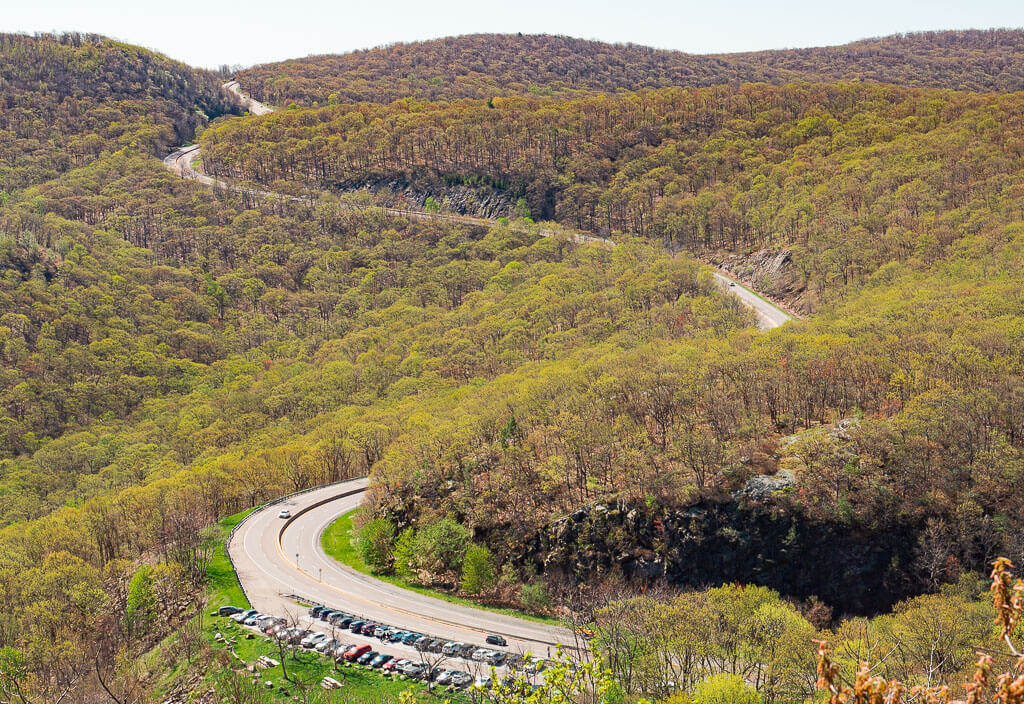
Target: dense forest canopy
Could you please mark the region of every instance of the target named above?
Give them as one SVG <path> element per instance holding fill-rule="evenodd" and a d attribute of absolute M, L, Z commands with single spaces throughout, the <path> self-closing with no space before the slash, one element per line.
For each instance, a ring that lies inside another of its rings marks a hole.
<path fill-rule="evenodd" d="M 919 256 L 928 261 L 942 258 L 968 233 L 983 232 L 992 238 L 1021 216 L 1024 93 L 995 95 L 857 84 L 796 84 L 780 87 L 764 85 L 665 90 L 567 100 L 519 98 L 429 103 L 402 100 L 386 106 L 367 103 L 285 111 L 256 120 L 227 120 L 203 133 L 204 163 L 211 173 L 266 183 L 297 182 L 306 187 L 344 189 L 383 179 L 417 183 L 441 200 L 450 184 L 483 184 L 525 201 L 533 214 L 592 231 L 629 232 L 660 239 L 670 246 L 704 253 L 786 251 L 798 273 L 794 286 L 800 305 L 809 311 L 864 283 L 880 268 Z"/>
<path fill-rule="evenodd" d="M 585 92 L 617 92 L 678 86 L 687 87 L 763 82 L 858 80 L 914 86 L 994 92 L 1024 90 L 1024 31 L 1011 29 L 913 33 L 860 41 L 842 46 L 711 55 L 697 55 L 627 44 L 610 44 L 562 36 L 479 34 L 388 46 L 338 55 L 315 56 L 256 66 L 237 73 L 242 86 L 257 98 L 275 104 L 367 101 L 385 103 L 409 97 L 428 100 L 471 98 L 486 99 L 495 96 L 525 94 L 569 96 Z"/>
<path fill-rule="evenodd" d="M 682 87 L 630 82 L 660 61 L 667 81 L 679 55 L 551 38 L 479 37 L 395 47 L 352 56 L 379 63 L 326 105 L 216 121 L 202 133 L 202 169 L 311 197 L 295 200 L 207 187 L 171 175 L 157 158 L 217 115 L 240 112 L 212 75 L 98 37 L 3 37 L 0 70 L 0 576 L 0 692 L 15 682 L 50 702 L 67 689 L 86 702 L 99 677 L 125 687 L 144 652 L 181 623 L 182 610 L 160 619 L 138 617 L 139 583 L 169 604 L 189 604 L 201 593 L 212 548 L 207 527 L 218 518 L 300 489 L 358 474 L 371 475 L 365 525 L 391 527 L 385 571 L 408 572 L 427 584 L 460 585 L 462 564 L 432 563 L 410 549 L 447 530 L 496 578 L 472 593 L 509 605 L 542 610 L 586 584 L 621 588 L 589 614 L 626 694 L 662 696 L 680 682 L 698 693 L 714 675 L 768 703 L 812 696 L 815 669 L 800 644 L 824 634 L 843 649 L 835 656 L 847 673 L 870 653 L 897 652 L 879 666 L 888 677 L 958 686 L 978 646 L 998 642 L 976 576 L 997 554 L 1024 559 L 1024 329 L 1023 94 L 996 94 L 1019 59 L 1019 31 L 926 34 L 744 59 L 779 83 L 791 77 L 885 79 L 915 86 L 833 82 Z M 763 335 L 697 258 L 759 251 L 789 256 L 799 277 L 793 296 L 815 314 Z M 518 204 L 502 222 L 415 219 L 384 212 L 356 187 L 370 183 L 418 184 L 444 208 L 446 188 L 488 188 Z M 737 557 L 781 525 L 782 564 L 708 558 L 684 564 L 668 538 L 721 546 Z M 566 62 L 587 47 L 633 58 L 615 64 L 597 53 L 592 77 L 558 85 L 543 46 L 559 47 Z M 462 82 L 394 66 L 457 48 L 481 46 L 503 68 L 451 54 Z M 967 48 L 972 58 L 952 80 L 983 92 L 927 88 Z M 823 575 L 804 536 L 833 549 L 842 571 Z M 686 592 L 634 597 L 629 584 L 670 580 Z M 757 498 L 747 490 L 762 475 L 791 478 L 785 490 Z M 581 244 L 558 225 L 610 233 L 617 245 Z M 537 90 L 507 82 L 533 52 Z M 388 76 L 402 101 L 367 100 Z M 271 100 L 319 99 L 283 82 Z M 666 565 L 658 580 L 627 568 L 641 562 Z M 712 525 L 715 516 L 755 516 L 749 523 Z M 747 577 L 776 589 L 717 585 Z M 929 645 L 926 629 L 957 636 Z"/>

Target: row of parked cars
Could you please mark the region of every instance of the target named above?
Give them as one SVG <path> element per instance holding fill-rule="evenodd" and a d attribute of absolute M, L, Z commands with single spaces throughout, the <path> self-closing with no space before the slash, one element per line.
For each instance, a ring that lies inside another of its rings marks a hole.
<path fill-rule="evenodd" d="M 217 613 L 291 645 L 318 652 L 334 659 L 339 659 L 412 678 L 433 681 L 443 686 L 465 688 L 474 682 L 473 676 L 463 670 L 430 668 L 424 663 L 375 651 L 370 644 L 362 643 L 348 643 L 321 632 L 289 625 L 285 619 L 249 609 L 227 606 L 219 609 Z M 531 673 L 539 672 L 544 669 L 544 660 L 535 657 L 526 663 L 520 655 L 460 642 L 443 640 L 373 622 L 363 620 L 353 615 L 323 606 L 313 606 L 309 613 L 312 618 L 321 620 L 339 629 L 377 638 L 383 642 L 409 645 L 422 653 L 436 653 L 455 658 L 462 658 L 498 666 L 505 665 Z M 499 636 L 488 637 L 488 643 L 507 645 L 504 639 Z M 492 685 L 488 675 L 481 677 L 477 684 L 485 688 Z"/>
<path fill-rule="evenodd" d="M 318 605 L 310 608 L 309 615 L 336 627 L 366 636 L 375 637 L 384 642 L 406 644 L 422 652 L 438 653 L 450 657 L 459 657 L 498 666 L 515 663 L 520 658 L 503 651 L 460 642 L 436 638 L 416 632 L 401 630 L 395 627 L 361 619 L 351 614 L 324 606 Z M 487 644 L 507 646 L 507 641 L 500 635 L 493 634 L 486 637 Z"/>

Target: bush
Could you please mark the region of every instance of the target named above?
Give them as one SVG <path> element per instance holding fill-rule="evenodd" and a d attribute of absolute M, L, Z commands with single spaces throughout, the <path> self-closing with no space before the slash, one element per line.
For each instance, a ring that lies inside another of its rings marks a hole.
<path fill-rule="evenodd" d="M 359 530 L 357 540 L 357 548 L 364 562 L 375 572 L 383 572 L 391 569 L 393 562 L 393 547 L 396 531 L 394 524 L 388 518 L 377 518 L 368 522 Z"/>
<path fill-rule="evenodd" d="M 545 584 L 538 582 L 525 584 L 520 588 L 519 599 L 522 605 L 527 611 L 535 613 L 544 613 L 551 605 L 551 598 Z"/>
<path fill-rule="evenodd" d="M 463 562 L 469 542 L 469 530 L 451 518 L 444 518 L 417 531 L 414 545 L 416 558 L 419 567 L 436 574 L 461 572 Z"/>
<path fill-rule="evenodd" d="M 488 591 L 493 588 L 496 582 L 496 572 L 491 553 L 487 547 L 478 545 L 471 545 L 466 552 L 463 565 L 462 578 L 462 588 L 464 592 L 471 594 L 477 594 Z"/>
<path fill-rule="evenodd" d="M 757 690 L 747 684 L 741 676 L 723 673 L 710 676 L 696 685 L 690 694 L 688 700 L 689 704 L 761 704 L 762 699 Z"/>

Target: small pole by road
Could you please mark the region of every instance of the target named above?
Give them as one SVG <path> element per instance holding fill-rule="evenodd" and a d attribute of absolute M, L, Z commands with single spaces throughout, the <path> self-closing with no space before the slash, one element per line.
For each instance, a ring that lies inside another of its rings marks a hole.
<path fill-rule="evenodd" d="M 297 551 L 295 555 L 296 561 L 296 569 L 301 571 L 299 565 L 299 554 Z"/>
<path fill-rule="evenodd" d="M 319 570 L 319 580 L 322 584 L 322 566 L 318 568 Z"/>

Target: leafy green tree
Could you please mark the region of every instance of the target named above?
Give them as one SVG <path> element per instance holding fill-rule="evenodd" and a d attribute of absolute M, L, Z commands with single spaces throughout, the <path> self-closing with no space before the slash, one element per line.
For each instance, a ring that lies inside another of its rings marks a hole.
<path fill-rule="evenodd" d="M 461 570 L 469 541 L 469 530 L 450 517 L 446 517 L 421 528 L 416 533 L 415 542 L 418 566 L 434 574 L 457 573 Z"/>
<path fill-rule="evenodd" d="M 686 699 L 690 704 L 761 704 L 762 698 L 756 689 L 746 683 L 742 677 L 738 675 L 722 673 L 710 676 L 697 684 Z"/>
<path fill-rule="evenodd" d="M 477 594 L 488 591 L 493 588 L 496 582 L 496 571 L 491 552 L 486 546 L 473 544 L 467 548 L 463 562 L 461 587 L 464 592 L 471 594 Z"/>
<path fill-rule="evenodd" d="M 138 636 L 147 634 L 157 616 L 157 600 L 154 588 L 154 582 L 152 568 L 148 565 L 144 564 L 139 566 L 129 583 L 126 596 L 125 609 L 125 620 L 127 630 L 133 635 Z"/>
<path fill-rule="evenodd" d="M 373 570 L 379 572 L 386 572 L 392 568 L 394 557 L 393 553 L 396 530 L 393 522 L 386 518 L 377 518 L 369 521 L 359 529 L 356 541 L 359 552 L 364 562 Z"/>
<path fill-rule="evenodd" d="M 396 539 L 393 551 L 393 564 L 395 574 L 404 579 L 410 580 L 416 578 L 416 566 L 417 562 L 416 549 L 416 530 L 410 527 L 402 531 Z"/>

